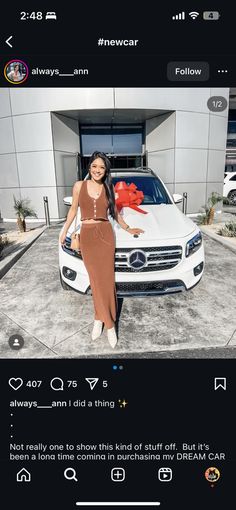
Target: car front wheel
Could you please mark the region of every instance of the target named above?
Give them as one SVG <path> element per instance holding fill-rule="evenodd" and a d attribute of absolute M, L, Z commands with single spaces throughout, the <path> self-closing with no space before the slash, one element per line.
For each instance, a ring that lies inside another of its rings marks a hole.
<path fill-rule="evenodd" d="M 228 196 L 229 201 L 231 205 L 236 205 L 236 190 L 234 190 L 230 192 Z"/>

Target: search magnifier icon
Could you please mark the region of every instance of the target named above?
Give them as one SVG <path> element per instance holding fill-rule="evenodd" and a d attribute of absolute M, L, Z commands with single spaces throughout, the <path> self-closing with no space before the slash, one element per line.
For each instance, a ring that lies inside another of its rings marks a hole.
<path fill-rule="evenodd" d="M 73 480 L 77 482 L 78 482 L 78 480 L 76 476 L 76 470 L 73 468 L 69 468 L 71 467 L 64 469 L 64 477 L 68 480 Z"/>

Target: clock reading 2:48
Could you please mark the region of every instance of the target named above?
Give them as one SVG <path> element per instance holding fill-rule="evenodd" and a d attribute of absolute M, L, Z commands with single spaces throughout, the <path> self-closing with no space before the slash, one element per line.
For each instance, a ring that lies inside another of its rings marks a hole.
<path fill-rule="evenodd" d="M 26 20 L 30 19 L 35 20 L 42 20 L 43 18 L 43 13 L 41 12 L 26 12 L 22 11 L 20 14 L 20 19 L 22 20 Z"/>
<path fill-rule="evenodd" d="M 20 14 L 20 20 L 33 20 L 40 21 L 45 19 L 46 20 L 57 20 L 57 17 L 56 12 L 47 12 L 44 14 L 43 12 L 39 11 L 35 12 L 37 11 L 28 12 L 22 11 Z"/>

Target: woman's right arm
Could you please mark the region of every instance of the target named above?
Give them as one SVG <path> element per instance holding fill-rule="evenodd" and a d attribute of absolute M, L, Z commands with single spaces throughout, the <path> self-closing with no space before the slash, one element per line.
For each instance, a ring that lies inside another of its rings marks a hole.
<path fill-rule="evenodd" d="M 79 202 L 79 195 L 82 183 L 82 181 L 79 181 L 74 184 L 73 190 L 72 203 L 72 204 L 68 212 L 67 217 L 60 239 L 61 244 L 64 244 L 67 233 L 67 232 L 77 213 Z"/>

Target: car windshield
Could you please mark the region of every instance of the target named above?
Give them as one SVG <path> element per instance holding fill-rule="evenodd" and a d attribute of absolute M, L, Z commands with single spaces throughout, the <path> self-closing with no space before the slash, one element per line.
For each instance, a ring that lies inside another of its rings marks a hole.
<path fill-rule="evenodd" d="M 138 176 L 121 175 L 118 177 L 112 177 L 112 181 L 114 185 L 118 182 L 125 181 L 128 186 L 133 183 L 137 186 L 137 190 L 143 191 L 144 195 L 144 199 L 142 202 L 143 205 L 168 204 L 172 203 L 164 187 L 161 182 L 157 177 L 147 176 L 146 175 Z"/>

